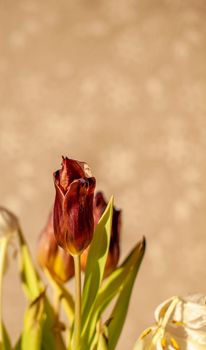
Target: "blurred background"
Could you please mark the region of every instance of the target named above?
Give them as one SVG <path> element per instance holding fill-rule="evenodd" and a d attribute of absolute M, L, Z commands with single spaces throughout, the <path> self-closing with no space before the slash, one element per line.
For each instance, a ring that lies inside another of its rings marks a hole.
<path fill-rule="evenodd" d="M 205 219 L 206 201 L 206 102 L 206 4 L 204 0 L 173 1 L 165 0 L 107 0 L 101 1 L 39 0 L 0 0 L 0 152 L 1 170 L 0 203 L 15 212 L 19 217 L 34 257 L 38 235 L 45 223 L 54 198 L 52 172 L 60 167 L 61 155 L 88 162 L 97 178 L 97 189 L 104 191 L 107 198 L 114 193 L 116 206 L 123 209 L 122 244 L 122 258 L 126 255 L 138 239 L 144 234 L 147 238 L 147 252 L 134 289 L 127 321 L 117 350 L 131 349 L 141 330 L 153 323 L 153 312 L 156 305 L 168 297 L 196 292 L 206 293 L 206 223 Z M 13 261 L 6 280 L 4 310 L 6 322 L 15 340 L 23 320 L 23 301 L 21 288 L 18 282 L 16 261 Z"/>

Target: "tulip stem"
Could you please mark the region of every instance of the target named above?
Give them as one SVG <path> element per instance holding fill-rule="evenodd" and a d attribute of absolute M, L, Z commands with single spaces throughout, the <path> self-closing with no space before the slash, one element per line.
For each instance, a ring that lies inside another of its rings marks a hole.
<path fill-rule="evenodd" d="M 78 256 L 74 256 L 75 277 L 75 311 L 74 330 L 74 349 L 77 350 L 79 349 L 80 344 L 81 324 L 81 272 L 80 259 L 80 255 L 76 255 Z"/>

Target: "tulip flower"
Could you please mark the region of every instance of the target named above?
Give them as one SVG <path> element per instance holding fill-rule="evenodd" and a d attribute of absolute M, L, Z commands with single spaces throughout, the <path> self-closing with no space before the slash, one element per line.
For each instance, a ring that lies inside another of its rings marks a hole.
<path fill-rule="evenodd" d="M 54 232 L 57 242 L 64 250 L 72 255 L 80 255 L 87 247 L 90 243 L 93 237 L 94 224 L 93 213 L 93 199 L 95 186 L 96 182 L 94 177 L 92 177 L 91 171 L 86 163 L 66 158 L 63 157 L 62 164 L 62 168 L 54 173 L 54 183 L 56 191 L 56 194 L 54 206 Z"/>
<path fill-rule="evenodd" d="M 39 264 L 42 268 L 46 268 L 50 273 L 55 280 L 59 283 L 64 283 L 74 276 L 74 264 L 73 257 L 65 252 L 62 248 L 58 246 L 54 235 L 53 224 L 53 213 L 50 213 L 47 223 L 41 234 L 39 238 L 37 253 L 37 256 Z"/>
<path fill-rule="evenodd" d="M 159 306 L 158 307 L 155 312 L 156 324 L 152 327 L 144 331 L 137 342 L 134 350 L 206 350 L 206 297 L 202 295 L 196 294 L 184 298 L 174 297 L 166 301 Z"/>
<path fill-rule="evenodd" d="M 114 206 L 113 210 L 113 214 L 111 234 L 110 244 L 108 256 L 106 264 L 105 269 L 104 277 L 108 276 L 115 268 L 117 265 L 119 260 L 120 252 L 120 247 L 119 243 L 120 239 L 121 219 L 121 210 L 117 210 Z M 99 221 L 107 206 L 107 203 L 102 192 L 97 192 L 94 199 L 93 213 L 94 217 L 94 227 L 96 227 Z M 86 262 L 89 249 L 88 249 L 83 252 L 81 259 L 81 266 L 84 271 L 86 267 Z"/>

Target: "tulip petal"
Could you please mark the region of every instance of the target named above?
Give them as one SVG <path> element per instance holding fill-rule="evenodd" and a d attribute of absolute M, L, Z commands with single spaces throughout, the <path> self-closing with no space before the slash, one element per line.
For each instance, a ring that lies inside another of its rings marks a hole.
<path fill-rule="evenodd" d="M 198 294 L 185 297 L 174 297 L 167 300 L 158 306 L 155 312 L 155 317 L 157 322 L 152 332 L 148 335 L 147 333 L 137 341 L 136 346 L 134 350 L 166 349 L 171 350 L 206 350 L 206 305 L 205 303 L 206 297 L 202 295 Z"/>
<path fill-rule="evenodd" d="M 78 161 L 62 157 L 62 169 L 58 171 L 59 184 L 64 193 L 66 192 L 69 185 L 70 184 L 75 180 L 76 180 L 80 178 L 84 178 L 85 175 L 82 167 Z"/>
<path fill-rule="evenodd" d="M 90 243 L 93 236 L 94 223 L 92 214 L 93 208 L 93 196 L 95 184 L 94 178 L 89 179 L 91 180 L 80 179 L 73 181 L 69 187 L 64 199 L 63 206 L 63 213 L 62 226 L 61 230 L 65 234 L 64 238 L 67 249 L 72 254 L 78 254 L 84 250 Z"/>
<path fill-rule="evenodd" d="M 86 163 L 80 162 L 66 158 L 63 158 L 62 165 L 62 169 L 54 173 L 54 182 L 56 190 L 56 194 L 54 206 L 54 231 L 57 242 L 61 247 L 72 255 L 79 255 L 91 242 L 93 235 L 94 226 L 93 211 L 93 202 L 94 190 L 96 182 L 94 177 L 86 177 L 90 175 L 89 169 Z"/>
<path fill-rule="evenodd" d="M 48 219 L 47 223 L 44 229 L 43 229 L 39 238 L 38 247 L 38 261 L 42 269 L 48 269 L 50 273 L 57 282 L 61 284 L 69 280 L 74 274 L 74 266 L 73 257 L 62 249 L 57 243 L 54 233 L 53 224 L 53 213 L 51 212 Z"/>

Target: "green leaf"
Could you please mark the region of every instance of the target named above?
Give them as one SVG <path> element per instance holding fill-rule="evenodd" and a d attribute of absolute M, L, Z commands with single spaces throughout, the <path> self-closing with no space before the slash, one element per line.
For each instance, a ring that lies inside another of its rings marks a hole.
<path fill-rule="evenodd" d="M 45 300 L 45 313 L 46 317 L 45 321 L 43 325 L 42 338 L 42 350 L 66 350 L 66 348 L 62 337 L 61 334 L 62 329 L 55 312 L 48 299 L 47 297 Z"/>
<path fill-rule="evenodd" d="M 45 290 L 44 286 L 39 276 L 33 263 L 32 258 L 24 237 L 21 231 L 19 232 L 20 250 L 20 271 L 22 284 L 26 295 L 31 303 L 37 298 L 38 299 L 39 295 Z M 41 334 L 42 349 L 47 350 L 65 350 L 65 346 L 61 334 L 61 330 L 56 328 L 56 314 L 46 295 L 44 297 L 44 316 L 42 316 L 45 321 L 43 323 L 41 318 L 40 320 L 43 329 L 41 333 L 39 329 L 39 338 Z M 29 311 L 27 309 L 26 313 L 27 315 Z"/>
<path fill-rule="evenodd" d="M 59 304 L 61 303 L 63 307 L 65 313 L 67 317 L 70 322 L 70 324 L 72 324 L 74 319 L 74 302 L 73 297 L 67 289 L 63 285 L 56 282 L 53 277 L 47 269 L 43 269 L 53 289 L 54 293 L 56 299 Z M 71 331 L 70 327 L 66 327 L 66 338 L 70 341 Z M 59 350 L 60 348 L 60 344 L 58 348 Z M 58 339 L 58 343 L 60 342 Z"/>
<path fill-rule="evenodd" d="M 58 350 L 66 350 L 66 348 L 61 335 L 62 328 L 62 324 L 59 322 L 58 317 L 54 312 L 51 306 L 48 301 L 45 297 L 45 293 L 43 292 L 30 304 L 26 311 L 24 322 L 24 326 L 23 331 L 21 338 L 21 344 L 20 349 L 23 350 Z"/>
<path fill-rule="evenodd" d="M 98 291 L 102 281 L 106 262 L 108 254 L 110 241 L 112 221 L 113 209 L 113 196 L 109 202 L 106 209 L 103 214 L 96 228 L 92 242 L 89 251 L 87 262 L 83 292 L 82 305 L 82 316 L 83 334 L 86 330 L 88 325 L 88 321 L 93 310 L 94 303 L 96 299 Z"/>
<path fill-rule="evenodd" d="M 44 303 L 45 293 L 43 292 L 29 305 L 26 311 L 24 321 L 24 326 L 22 335 L 21 340 L 21 349 L 24 350 L 39 350 L 41 349 L 41 345 L 42 327 L 45 317 L 44 312 Z"/>
<path fill-rule="evenodd" d="M 57 298 L 61 301 L 66 315 L 71 323 L 73 322 L 74 316 L 74 301 L 73 297 L 69 291 L 64 286 L 64 285 L 58 283 L 53 277 L 47 269 L 44 269 L 44 272 L 48 279 L 55 293 Z"/>
<path fill-rule="evenodd" d="M 21 336 L 20 336 L 14 347 L 14 350 L 21 350 Z"/>
<path fill-rule="evenodd" d="M 89 349 L 96 350 L 109 350 L 108 347 L 108 331 L 107 326 L 105 321 L 105 325 L 104 323 L 103 325 L 101 320 L 99 320 L 96 326 L 96 330 L 94 338 L 92 344 L 89 348 Z M 86 350 L 85 348 L 82 349 Z"/>
<path fill-rule="evenodd" d="M 107 279 L 103 285 L 99 290 L 96 300 L 95 305 L 94 303 L 92 314 L 90 315 L 89 326 L 86 333 L 87 335 L 87 341 L 90 346 L 93 341 L 97 322 L 101 315 L 108 305 L 112 300 L 124 287 L 127 282 L 127 279 L 133 271 L 134 269 L 138 270 L 142 260 L 144 253 L 145 247 L 145 243 L 144 239 L 137 243 L 137 244 L 121 265 L 121 266 L 116 269 Z"/>
<path fill-rule="evenodd" d="M 5 235 L 0 238 L 0 349 L 3 350 L 9 350 L 11 349 L 11 345 L 9 337 L 5 327 L 3 323 L 2 308 L 3 300 L 2 296 L 3 282 L 3 277 L 7 260 L 7 252 L 9 241 L 11 237 L 10 235 Z"/>
<path fill-rule="evenodd" d="M 3 323 L 2 327 L 3 337 L 3 345 L 2 347 L 0 343 L 0 349 L 3 350 L 12 350 L 11 342 L 5 326 Z"/>
<path fill-rule="evenodd" d="M 24 238 L 22 232 L 19 232 L 20 248 L 20 274 L 23 287 L 26 294 L 30 301 L 32 301 L 39 296 L 39 295 L 43 290 L 44 288 L 42 283 L 38 275 L 34 266 L 28 246 L 26 243 Z"/>
<path fill-rule="evenodd" d="M 49 315 L 49 318 L 48 316 L 49 312 L 47 310 L 46 315 L 46 320 L 44 321 L 42 333 L 41 338 L 42 336 L 41 343 L 41 350 L 66 350 L 66 348 L 60 333 L 55 330 L 57 329 L 54 329 L 54 324 L 52 315 Z M 14 348 L 14 350 L 22 350 L 22 345 L 21 347 L 22 339 L 20 336 Z M 45 308 L 47 309 L 47 307 L 45 304 Z M 46 299 L 45 302 L 46 304 Z"/>
<path fill-rule="evenodd" d="M 109 350 L 108 345 L 108 340 L 105 334 L 104 333 L 100 333 L 97 347 L 97 350 Z"/>
<path fill-rule="evenodd" d="M 122 329 L 125 321 L 128 310 L 128 308 L 133 287 L 136 277 L 138 271 L 145 251 L 145 239 L 143 239 L 142 242 L 141 246 L 139 247 L 140 251 L 139 259 L 137 261 L 130 273 L 129 273 L 125 283 L 119 294 L 119 296 L 116 302 L 110 317 L 111 320 L 108 326 L 109 338 L 109 350 L 114 350 L 121 334 Z"/>
<path fill-rule="evenodd" d="M 127 278 L 134 269 L 138 270 L 142 261 L 145 249 L 145 238 L 139 241 L 121 265 L 121 266 L 116 269 L 109 277 L 106 281 L 104 285 L 100 288 L 96 302 L 96 306 L 99 310 L 100 313 L 106 308 L 109 303 L 123 287 L 125 285 Z"/>

